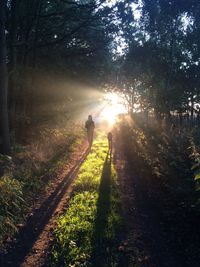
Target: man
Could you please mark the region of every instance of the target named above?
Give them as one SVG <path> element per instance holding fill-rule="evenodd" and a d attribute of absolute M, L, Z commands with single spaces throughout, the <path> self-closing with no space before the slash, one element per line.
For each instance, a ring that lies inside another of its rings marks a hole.
<path fill-rule="evenodd" d="M 93 141 L 93 137 L 95 125 L 91 115 L 90 116 L 89 114 L 88 119 L 85 123 L 85 127 L 87 131 L 87 136 L 89 145 L 91 148 Z"/>

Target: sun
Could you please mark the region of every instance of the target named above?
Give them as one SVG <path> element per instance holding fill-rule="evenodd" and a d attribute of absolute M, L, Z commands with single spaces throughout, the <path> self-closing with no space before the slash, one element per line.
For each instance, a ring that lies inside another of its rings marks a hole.
<path fill-rule="evenodd" d="M 101 116 L 103 120 L 108 122 L 109 126 L 113 126 L 116 121 L 116 119 L 119 114 L 123 114 L 126 113 L 126 109 L 124 104 L 122 103 L 124 102 L 122 97 L 119 93 L 113 92 L 107 92 L 106 94 L 105 92 L 104 101 L 105 105 L 104 108 L 101 113 Z"/>

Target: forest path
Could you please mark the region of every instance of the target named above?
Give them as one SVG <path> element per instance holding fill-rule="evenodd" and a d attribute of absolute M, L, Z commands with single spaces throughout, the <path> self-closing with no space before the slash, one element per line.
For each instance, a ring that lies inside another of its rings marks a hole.
<path fill-rule="evenodd" d="M 200 238 L 198 225 L 199 217 L 193 210 L 179 207 L 178 196 L 175 200 L 170 193 L 168 195 L 163 189 L 161 179 L 157 178 L 152 174 L 152 170 L 146 165 L 144 158 L 140 157 L 145 150 L 145 145 L 138 145 L 138 140 L 134 136 L 131 128 L 130 132 L 118 126 L 115 135 L 115 151 L 114 161 L 119 177 L 119 186 L 121 193 L 123 215 L 126 225 L 126 239 L 124 243 L 124 250 L 127 255 L 130 263 L 127 267 L 196 267 L 200 266 L 199 245 Z M 148 151 L 152 158 L 155 147 L 151 147 L 152 150 Z M 139 132 L 138 129 L 134 129 L 133 131 Z M 129 134 L 132 139 L 127 138 Z M 172 175 L 171 179 L 176 179 Z M 186 201 L 183 197 L 182 201 Z"/>
<path fill-rule="evenodd" d="M 63 211 L 67 204 L 73 189 L 73 182 L 77 175 L 79 169 L 81 165 L 87 156 L 89 152 L 88 148 L 85 143 L 81 150 L 78 151 L 72 156 L 70 164 L 70 168 L 66 167 L 53 183 L 48 191 L 47 196 L 40 198 L 33 211 L 27 220 L 26 224 L 22 227 L 16 239 L 16 241 L 9 249 L 7 254 L 2 256 L 1 261 L 1 266 L 6 267 L 36 267 L 45 266 L 48 259 L 49 248 L 51 245 L 53 237 L 53 230 L 56 225 L 56 221 L 58 217 Z"/>
<path fill-rule="evenodd" d="M 142 152 L 139 149 L 137 138 L 129 140 L 129 131 L 117 126 L 115 131 L 113 131 L 114 139 L 114 146 L 113 161 L 118 175 L 119 191 L 121 192 L 122 208 L 122 214 L 126 226 L 123 230 L 122 236 L 124 240 L 120 249 L 124 259 L 119 267 L 196 267 L 200 266 L 198 245 L 200 240 L 198 225 L 199 219 L 193 212 L 185 213 L 189 211 L 182 209 L 177 209 L 177 203 L 173 203 L 174 199 L 170 199 L 170 197 L 163 193 L 160 181 L 152 174 L 152 170 L 146 165 L 144 159 L 140 157 Z M 72 184 L 77 175 L 79 168 L 87 156 L 89 151 L 86 147 L 76 155 L 74 163 L 71 169 L 63 170 L 62 175 L 52 191 L 35 210 L 34 214 L 28 220 L 26 225 L 21 230 L 18 241 L 10 250 L 10 251 L 1 262 L 3 267 L 37 267 L 48 266 L 49 252 L 53 237 L 53 230 L 56 225 L 56 221 L 59 215 L 65 210 L 73 188 Z M 144 150 L 143 152 L 148 152 L 152 160 L 154 151 L 148 151 Z M 166 212 L 170 215 L 165 217 Z M 146 146 L 141 146 L 142 150 Z"/>
<path fill-rule="evenodd" d="M 174 267 L 183 266 L 177 264 L 172 247 L 171 245 L 167 244 L 161 228 L 160 212 L 156 206 L 153 197 L 153 191 L 151 195 L 151 189 L 146 190 L 146 187 L 137 175 L 137 170 L 136 166 L 132 165 L 127 158 L 124 149 L 122 141 L 118 135 L 117 140 L 115 159 L 115 163 L 119 179 L 119 185 L 121 193 L 123 214 L 126 224 L 126 239 L 124 248 L 130 261 L 130 267 Z"/>

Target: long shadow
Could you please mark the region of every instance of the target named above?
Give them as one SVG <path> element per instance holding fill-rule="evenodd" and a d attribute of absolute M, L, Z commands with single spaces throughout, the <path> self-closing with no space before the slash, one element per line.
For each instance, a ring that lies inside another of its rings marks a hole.
<path fill-rule="evenodd" d="M 8 267 L 16 267 L 20 266 L 23 262 L 26 256 L 32 247 L 34 243 L 37 239 L 52 216 L 53 212 L 56 210 L 57 206 L 62 198 L 66 192 L 71 183 L 76 176 L 81 165 L 89 153 L 89 149 L 87 149 L 77 163 L 70 171 L 62 181 L 57 187 L 53 193 L 48 197 L 40 207 L 34 214 L 33 216 L 28 218 L 26 224 L 20 231 L 17 238 L 17 243 L 11 246 L 7 254 L 6 255 L 2 255 L 0 260 L 1 266 Z"/>
<path fill-rule="evenodd" d="M 105 261 L 106 251 L 106 230 L 108 223 L 108 219 L 110 211 L 110 206 L 111 198 L 110 200 L 111 188 L 111 158 L 109 152 L 108 153 L 103 167 L 102 174 L 99 189 L 99 195 L 97 203 L 97 210 L 95 222 L 93 235 L 92 242 L 92 249 L 91 258 L 92 266 L 98 267 L 103 266 L 104 266 L 103 262 Z"/>
<path fill-rule="evenodd" d="M 137 208 L 132 213 L 136 220 L 136 235 L 139 228 L 140 237 L 134 241 L 134 244 L 140 253 L 144 250 L 146 254 L 151 256 L 149 259 L 150 263 L 144 264 L 143 267 L 148 266 L 171 267 L 188 267 L 192 266 L 195 267 L 199 266 L 200 258 L 198 250 L 198 246 L 200 237 L 199 232 L 199 214 L 195 210 L 190 208 L 190 206 L 182 208 L 179 203 L 179 197 L 171 193 L 173 188 L 167 191 L 163 189 L 163 185 L 159 179 L 156 180 L 147 165 L 137 152 L 137 148 L 135 145 L 135 149 L 131 149 L 130 144 L 130 140 L 134 146 L 134 140 L 130 138 L 128 129 L 123 128 L 121 134 L 124 141 L 123 146 L 123 150 L 127 152 L 125 156 L 127 167 L 127 174 L 128 172 L 126 183 L 132 190 L 134 197 L 132 202 L 126 204 Z M 143 129 L 140 125 L 140 127 L 144 132 L 150 144 L 148 150 L 151 156 L 151 148 L 157 145 L 154 140 L 151 140 L 151 134 L 156 137 L 154 139 L 164 142 L 159 140 L 159 133 L 153 132 L 153 129 Z M 187 199 L 183 191 L 181 191 L 182 199 L 186 203 Z M 165 179 L 169 178 L 166 173 Z M 171 178 L 176 179 L 172 175 Z"/>

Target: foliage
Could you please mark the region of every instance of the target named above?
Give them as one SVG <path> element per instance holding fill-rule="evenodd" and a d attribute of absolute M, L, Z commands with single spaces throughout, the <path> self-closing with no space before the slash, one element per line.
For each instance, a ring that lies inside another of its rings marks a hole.
<path fill-rule="evenodd" d="M 193 172 L 190 170 L 193 162 L 189 156 L 192 150 L 188 149 L 190 145 L 190 138 L 193 137 L 195 141 L 195 145 L 199 147 L 199 129 L 191 129 L 180 127 L 176 127 L 170 130 L 167 126 L 160 128 L 153 118 L 146 124 L 138 114 L 138 118 L 124 116 L 117 128 L 119 133 L 117 139 L 122 141 L 121 147 L 125 153 L 125 157 L 129 165 L 130 183 L 131 191 L 134 197 L 134 202 L 138 209 L 139 213 L 132 213 L 138 218 L 141 213 L 146 215 L 146 219 L 142 215 L 141 220 L 141 225 L 146 224 L 142 229 L 145 234 L 149 227 L 148 238 L 151 234 L 153 230 L 152 239 L 159 228 L 160 233 L 158 238 L 156 251 L 161 251 L 160 242 L 162 238 L 165 245 L 163 249 L 170 248 L 169 243 L 173 242 L 172 253 L 174 247 L 179 247 L 180 251 L 180 257 L 179 264 L 184 254 L 185 259 L 192 258 L 196 263 L 196 258 L 199 252 L 198 247 L 199 240 L 197 238 L 199 229 L 198 220 L 200 212 L 199 205 L 199 191 L 195 191 L 195 184 Z M 148 261 L 148 255 L 146 261 L 140 261 L 149 250 L 145 251 L 146 246 L 136 242 L 134 238 L 134 234 L 130 231 L 129 237 L 133 239 L 132 243 L 128 243 L 128 250 L 131 251 L 132 261 L 132 266 L 137 266 L 152 265 Z M 152 226 L 155 223 L 150 220 L 156 217 L 155 233 Z M 165 260 L 166 253 L 161 261 L 160 266 Z M 144 238 L 144 244 L 147 238 Z M 191 261 L 188 266 L 192 265 Z M 137 231 L 137 227 L 133 231 Z M 169 242 L 165 242 L 169 238 Z"/>
<path fill-rule="evenodd" d="M 119 197 L 116 185 L 116 174 L 108 156 L 106 138 L 101 136 L 93 145 L 91 151 L 86 160 L 81 167 L 77 178 L 75 184 L 73 196 L 69 203 L 68 211 L 58 219 L 57 227 L 55 231 L 55 238 L 52 253 L 52 266 L 96 266 L 94 262 L 101 262 L 102 266 L 117 266 L 118 262 L 117 242 L 117 232 L 121 224 L 121 220 L 119 212 Z"/>
<path fill-rule="evenodd" d="M 199 135 L 199 130 L 194 128 L 193 133 L 190 137 L 190 148 L 189 146 L 190 153 L 190 157 L 193 163 L 191 169 L 192 170 L 194 174 L 194 179 L 196 184 L 196 188 L 198 192 L 200 189 L 200 158 Z"/>
<path fill-rule="evenodd" d="M 0 246 L 2 246 L 3 242 L 18 231 L 17 225 L 23 222 L 25 214 L 27 210 L 27 203 L 25 202 L 22 183 L 21 183 L 17 180 L 9 176 L 3 176 L 0 180 Z"/>
<path fill-rule="evenodd" d="M 144 112 L 155 112 L 157 116 L 163 116 L 170 117 L 171 113 L 181 114 L 186 112 L 191 115 L 191 120 L 200 113 L 196 105 L 200 100 L 199 87 L 200 83 L 199 74 L 199 48 L 198 44 L 200 39 L 199 30 L 199 4 L 197 0 L 190 1 L 182 0 L 178 6 L 176 1 L 167 0 L 151 1 L 147 0 L 135 1 L 117 1 L 112 3 L 108 1 L 64 1 L 58 2 L 54 0 L 48 1 L 35 0 L 28 4 L 25 0 L 19 2 L 11 0 L 6 7 L 7 54 L 9 73 L 9 107 L 12 135 L 17 142 L 27 141 L 26 133 L 43 123 L 49 122 L 56 123 L 59 113 L 63 113 L 65 120 L 70 117 L 73 109 L 71 105 L 72 91 L 78 91 L 77 86 L 67 86 L 66 79 L 69 83 L 73 80 L 80 84 L 80 91 L 84 91 L 88 86 L 97 87 L 107 84 L 117 88 L 124 93 L 130 111 L 137 109 Z M 73 104 L 82 105 L 76 97 Z M 81 96 L 83 103 L 85 96 Z"/>
<path fill-rule="evenodd" d="M 1 223 L 0 232 L 0 247 L 2 248 L 6 245 L 6 241 L 11 240 L 18 231 L 20 225 L 24 223 L 27 215 L 34 203 L 36 195 L 46 190 L 53 180 L 68 163 L 70 159 L 70 154 L 79 149 L 80 144 L 83 140 L 83 132 L 77 125 L 76 129 L 76 133 L 72 134 L 69 129 L 51 130 L 49 129 L 41 134 L 41 139 L 38 139 L 34 145 L 28 146 L 15 145 L 15 153 L 13 157 L 4 156 L 0 154 L 0 164 L 2 173 L 0 179 L 0 219 Z M 55 137 L 53 138 L 49 138 L 50 135 Z"/>
<path fill-rule="evenodd" d="M 135 119 L 131 122 L 128 120 L 124 120 L 121 125 L 123 132 L 123 137 L 126 142 L 125 146 L 127 150 L 128 157 L 132 158 L 136 152 L 137 156 L 136 162 L 133 162 L 134 166 L 140 166 L 141 173 L 144 177 L 150 173 L 160 182 L 157 183 L 161 184 L 163 189 L 167 191 L 171 195 L 173 193 L 174 197 L 187 198 L 189 205 L 194 201 L 195 201 L 194 186 L 191 169 L 190 171 L 191 163 L 189 157 L 189 152 L 187 149 L 189 145 L 190 131 L 186 129 L 182 130 L 178 129 L 170 130 L 166 127 L 161 128 L 152 121 L 147 124 L 140 118 L 135 117 Z M 148 177 L 145 182 L 150 183 Z M 130 142 L 133 146 L 129 147 Z"/>
<path fill-rule="evenodd" d="M 173 112 L 186 112 L 191 113 L 192 118 L 195 112 L 199 113 L 194 104 L 199 102 L 199 58 L 198 56 L 200 51 L 198 47 L 199 33 L 196 32 L 199 27 L 199 1 L 181 1 L 177 6 L 177 1 L 155 1 L 143 0 L 135 3 L 136 10 L 140 15 L 138 19 L 133 20 L 129 25 L 129 30 L 124 33 L 128 46 L 127 53 L 123 58 L 120 70 L 119 87 L 125 93 L 130 109 L 133 109 L 135 103 L 142 111 L 153 111 L 168 116 Z M 129 14 L 129 19 L 134 15 L 134 11 L 133 14 Z M 133 97 L 133 101 L 129 100 Z"/>
<path fill-rule="evenodd" d="M 52 1 L 34 0 L 29 3 L 25 0 L 20 1 L 10 0 L 6 6 L 6 10 L 7 56 L 7 65 L 9 72 L 9 100 L 8 98 L 11 131 L 14 141 L 22 143 L 27 142 L 27 133 L 44 123 L 56 123 L 59 115 L 57 109 L 62 113 L 65 120 L 72 115 L 71 109 L 69 106 L 73 89 L 66 84 L 72 82 L 80 83 L 80 87 L 91 85 L 97 87 L 101 84 L 103 79 L 107 79 L 107 75 L 110 71 L 111 60 L 110 45 L 112 41 L 112 36 L 109 31 L 114 32 L 116 27 L 113 21 L 114 15 L 111 8 L 105 5 L 105 1 L 60 1 L 50 0 Z M 77 85 L 75 89 L 77 92 Z"/>

